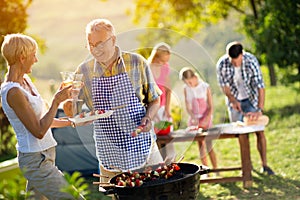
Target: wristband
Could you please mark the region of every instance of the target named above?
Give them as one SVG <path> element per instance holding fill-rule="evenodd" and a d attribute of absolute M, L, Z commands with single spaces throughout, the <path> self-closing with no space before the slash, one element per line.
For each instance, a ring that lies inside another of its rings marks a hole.
<path fill-rule="evenodd" d="M 259 108 L 258 107 L 257 112 L 263 112 L 263 109 Z"/>
<path fill-rule="evenodd" d="M 72 128 L 76 128 L 76 124 L 73 122 L 71 122 L 71 126 Z"/>

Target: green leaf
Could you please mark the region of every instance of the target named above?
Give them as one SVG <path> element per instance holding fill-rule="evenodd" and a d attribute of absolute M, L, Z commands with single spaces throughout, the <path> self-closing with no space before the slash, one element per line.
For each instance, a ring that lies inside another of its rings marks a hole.
<path fill-rule="evenodd" d="M 162 130 L 167 128 L 174 123 L 167 121 L 161 121 L 156 123 L 155 122 L 154 127 L 160 130 Z"/>

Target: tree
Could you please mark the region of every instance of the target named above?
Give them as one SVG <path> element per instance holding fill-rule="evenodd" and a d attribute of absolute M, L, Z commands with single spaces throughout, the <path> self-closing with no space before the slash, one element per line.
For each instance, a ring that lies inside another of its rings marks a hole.
<path fill-rule="evenodd" d="M 271 84 L 276 86 L 276 82 L 274 66 L 275 64 L 285 70 L 287 79 L 291 81 L 295 80 L 299 80 L 299 63 L 293 61 L 299 60 L 300 53 L 298 36 L 299 31 L 299 0 L 295 0 L 287 2 L 279 0 L 251 0 L 247 1 L 235 0 L 230 1 L 226 0 L 217 0 L 213 1 L 205 0 L 136 0 L 134 20 L 137 23 L 143 22 L 146 17 L 148 27 L 156 27 L 170 29 L 178 32 L 184 35 L 192 36 L 199 32 L 200 29 L 207 25 L 216 23 L 223 19 L 227 18 L 232 11 L 237 12 L 241 18 L 244 18 L 242 29 L 246 30 L 248 37 L 253 40 L 255 44 L 254 53 L 258 55 L 261 61 L 269 67 Z M 298 69 L 298 72 L 291 72 L 296 76 L 292 79 L 289 78 L 291 74 L 289 68 Z M 174 42 L 178 41 L 167 36 L 163 36 Z M 281 9 L 281 4 L 285 4 L 285 9 Z M 271 43 L 272 47 L 268 48 Z M 272 49 L 278 49 L 275 51 Z"/>
<path fill-rule="evenodd" d="M 29 6 L 31 4 L 32 0 L 28 0 L 27 2 L 22 0 L 0 0 L 0 34 L 3 36 L 7 34 L 12 33 L 20 33 L 24 32 L 27 27 L 27 20 L 28 14 L 27 16 L 26 10 Z M 4 60 L 1 55 L 0 65 L 1 74 L 1 76 L 4 72 L 6 67 L 5 64 Z M 0 43 L 1 45 L 3 41 L 3 37 L 2 36 L 0 39 Z"/>
<path fill-rule="evenodd" d="M 300 55 L 300 41 L 298 36 L 300 35 L 300 17 L 299 0 L 288 1 L 274 0 L 267 0 L 258 8 L 259 14 L 256 18 L 254 16 L 248 15 L 244 18 L 244 29 L 249 38 L 253 38 L 255 52 L 259 55 L 263 62 L 268 66 L 269 70 L 271 85 L 276 85 L 276 81 L 274 65 L 276 65 L 281 69 L 281 73 L 280 81 L 283 83 L 288 83 L 295 82 L 300 80 L 300 67 L 299 63 Z"/>
<path fill-rule="evenodd" d="M 171 45 L 176 44 L 181 38 L 177 36 L 192 37 L 207 25 L 217 23 L 221 19 L 225 18 L 229 15 L 230 9 L 233 9 L 240 13 L 245 13 L 241 8 L 247 7 L 244 1 L 237 0 L 233 0 L 229 2 L 225 0 L 208 1 L 202 0 L 203 1 L 187 0 L 137 0 L 135 8 L 134 21 L 136 23 L 144 22 L 145 17 L 147 19 L 147 27 L 160 28 L 164 34 L 161 34 L 157 31 L 155 35 L 151 29 L 142 36 L 140 36 L 140 40 L 141 46 L 149 46 L 148 43 L 153 43 L 156 41 L 163 40 Z M 178 34 L 172 34 L 171 30 Z M 170 31 L 163 31 L 168 30 Z"/>
<path fill-rule="evenodd" d="M 26 11 L 31 4 L 33 0 L 0 0 L 0 34 L 3 36 L 10 33 L 22 33 L 26 30 L 27 26 L 27 21 L 28 15 Z M 11 154 L 15 149 L 14 143 L 16 142 L 12 133 L 9 128 L 9 122 L 2 110 L 1 101 L 0 104 L 0 134 L 1 142 L 0 155 Z M 4 74 L 6 70 L 6 64 L 2 56 L 0 56 L 0 84 L 2 83 L 2 79 Z M 44 50 L 44 42 L 39 39 L 41 45 L 41 49 Z M 2 36 L 0 39 L 0 45 L 4 41 Z"/>

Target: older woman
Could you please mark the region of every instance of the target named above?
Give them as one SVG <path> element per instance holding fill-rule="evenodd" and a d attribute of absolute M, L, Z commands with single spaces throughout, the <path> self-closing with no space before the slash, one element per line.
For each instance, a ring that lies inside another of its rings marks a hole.
<path fill-rule="evenodd" d="M 10 34 L 5 36 L 1 49 L 2 54 L 8 65 L 8 72 L 1 86 L 1 97 L 3 109 L 16 133 L 17 141 L 18 159 L 19 165 L 27 181 L 27 190 L 33 190 L 37 199 L 72 199 L 71 195 L 61 192 L 61 188 L 67 185 L 67 184 L 62 174 L 55 165 L 55 147 L 57 144 L 52 135 L 50 127 L 58 127 L 69 126 L 70 122 L 66 120 L 60 120 L 54 119 L 57 110 L 60 103 L 70 97 L 70 87 L 60 89 L 55 95 L 49 109 L 46 108 L 42 98 L 36 88 L 27 74 L 32 72 L 32 65 L 38 61 L 36 56 L 37 44 L 33 38 L 22 34 Z"/>

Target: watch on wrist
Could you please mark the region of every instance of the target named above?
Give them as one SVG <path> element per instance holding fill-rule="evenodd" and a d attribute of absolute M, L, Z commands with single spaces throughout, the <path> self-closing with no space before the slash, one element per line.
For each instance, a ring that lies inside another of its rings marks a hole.
<path fill-rule="evenodd" d="M 263 109 L 259 108 L 258 107 L 257 112 L 263 112 Z"/>

